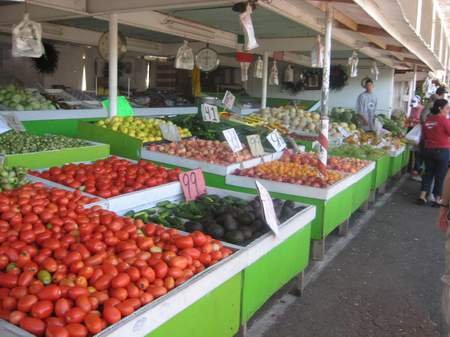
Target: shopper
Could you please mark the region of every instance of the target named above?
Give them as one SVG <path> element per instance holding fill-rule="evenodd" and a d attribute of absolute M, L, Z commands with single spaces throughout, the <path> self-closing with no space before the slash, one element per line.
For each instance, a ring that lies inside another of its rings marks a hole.
<path fill-rule="evenodd" d="M 422 205 L 427 203 L 427 196 L 431 191 L 431 187 L 434 179 L 433 193 L 435 200 L 433 206 L 438 207 L 441 202 L 441 195 L 445 177 L 448 169 L 450 142 L 449 140 L 450 134 L 450 122 L 448 119 L 448 114 L 450 110 L 447 99 L 437 99 L 431 109 L 430 113 L 423 125 L 422 130 L 422 134 L 424 145 L 423 158 L 425 162 L 425 173 L 422 179 L 422 186 L 420 195 L 417 204 Z"/>
<path fill-rule="evenodd" d="M 421 181 L 422 167 L 423 161 L 421 155 L 421 143 L 412 148 L 411 155 L 410 164 L 409 168 L 411 173 L 411 178 L 417 181 Z M 411 108 L 410 115 L 407 122 L 408 124 L 408 132 L 412 130 L 416 125 L 420 124 L 421 114 L 425 108 L 421 103 L 421 97 L 417 95 L 412 98 L 411 103 Z"/>
<path fill-rule="evenodd" d="M 362 124 L 363 129 L 366 131 L 373 131 L 374 129 L 376 115 L 377 103 L 377 97 L 374 93 L 374 84 L 371 79 L 367 79 L 364 84 L 365 91 L 358 96 L 356 106 L 356 113 L 358 114 Z"/>
<path fill-rule="evenodd" d="M 434 104 L 436 100 L 441 99 L 446 99 L 446 97 L 445 97 L 448 92 L 446 88 L 442 86 L 441 86 L 439 87 L 438 87 L 435 93 L 430 96 L 429 101 L 427 105 L 421 114 L 421 122 L 425 122 L 426 119 L 430 113 L 430 111 Z"/>

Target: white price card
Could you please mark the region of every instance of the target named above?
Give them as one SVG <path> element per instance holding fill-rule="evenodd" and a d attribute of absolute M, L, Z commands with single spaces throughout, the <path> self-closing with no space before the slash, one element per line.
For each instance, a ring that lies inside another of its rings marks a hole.
<path fill-rule="evenodd" d="M 203 119 L 203 121 L 208 122 L 219 123 L 220 121 L 220 117 L 219 115 L 217 106 L 212 105 L 205 103 L 201 105 L 201 111 Z"/>
<path fill-rule="evenodd" d="M 261 200 L 262 205 L 266 222 L 273 233 L 277 236 L 279 235 L 279 223 L 276 214 L 272 198 L 266 188 L 260 183 L 257 181 L 255 181 L 256 187 Z"/>
<path fill-rule="evenodd" d="M 223 103 L 225 108 L 229 110 L 230 110 L 233 108 L 235 101 L 236 97 L 229 91 L 227 90 L 223 98 L 222 103 Z"/>
<path fill-rule="evenodd" d="M 248 145 L 249 145 L 250 151 L 253 157 L 259 157 L 264 155 L 264 149 L 262 145 L 260 136 L 257 134 L 252 135 L 246 136 Z"/>
<path fill-rule="evenodd" d="M 240 151 L 243 150 L 243 146 L 234 128 L 230 128 L 230 129 L 223 130 L 223 133 L 226 140 L 232 151 L 235 153 Z"/>
<path fill-rule="evenodd" d="M 279 133 L 277 130 L 274 130 L 266 137 L 267 139 L 273 147 L 276 152 L 279 152 L 285 149 L 286 148 L 286 144 L 283 138 Z"/>
<path fill-rule="evenodd" d="M 346 138 L 350 136 L 350 133 L 342 127 L 340 126 L 337 127 L 337 128 L 340 133 L 341 133 L 344 138 Z"/>
<path fill-rule="evenodd" d="M 160 128 L 162 135 L 163 138 L 169 141 L 175 142 L 179 142 L 181 139 L 178 128 L 176 125 L 167 123 L 162 123 L 161 125 L 160 123 Z"/>
<path fill-rule="evenodd" d="M 0 117 L 1 117 L 0 124 L 0 133 L 3 133 L 8 131 L 12 129 L 16 131 L 21 132 L 25 131 L 25 129 L 22 123 L 16 116 L 13 112 L 12 114 L 2 114 Z"/>

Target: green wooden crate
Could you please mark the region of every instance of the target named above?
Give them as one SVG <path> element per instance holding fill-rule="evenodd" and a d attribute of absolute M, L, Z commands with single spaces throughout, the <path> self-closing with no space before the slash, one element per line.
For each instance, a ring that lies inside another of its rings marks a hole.
<path fill-rule="evenodd" d="M 315 141 L 309 140 L 296 140 L 296 143 L 301 146 L 305 146 L 305 151 L 309 152 L 312 151 L 313 151 L 313 142 Z"/>
<path fill-rule="evenodd" d="M 409 163 L 411 155 L 411 148 L 408 146 L 407 145 L 403 154 L 403 158 L 402 167 L 403 168 L 407 167 Z"/>
<path fill-rule="evenodd" d="M 372 186 L 373 177 L 376 173 L 376 169 L 370 173 L 357 182 L 352 186 L 353 193 L 352 204 L 352 213 L 356 212 L 365 202 L 369 199 Z"/>
<path fill-rule="evenodd" d="M 110 145 L 110 150 L 111 154 L 116 155 L 130 159 L 136 160 L 140 158 L 140 152 L 143 145 L 143 142 L 138 139 L 129 136 L 109 129 L 98 126 L 92 123 L 80 122 L 78 126 L 78 132 L 77 136 L 80 138 L 102 143 L 106 143 Z"/>
<path fill-rule="evenodd" d="M 242 323 L 247 322 L 264 304 L 272 295 L 280 289 L 298 274 L 305 269 L 308 264 L 309 260 L 311 225 L 309 224 L 294 234 L 288 239 L 278 246 L 273 249 L 258 260 L 245 269 L 243 273 L 242 300 Z"/>
<path fill-rule="evenodd" d="M 395 175 L 401 171 L 403 162 L 404 160 L 403 155 L 404 157 L 404 151 L 399 152 L 391 155 L 390 158 L 390 163 L 389 176 L 391 177 Z"/>
<path fill-rule="evenodd" d="M 108 157 L 110 153 L 110 149 L 108 144 L 94 144 L 91 146 L 87 146 L 57 150 L 30 153 L 6 155 L 5 157 L 4 164 L 9 167 L 16 166 L 22 166 L 31 169 L 35 169 L 46 168 L 54 166 L 59 166 L 68 163 L 86 161 L 94 161 Z"/>
<path fill-rule="evenodd" d="M 77 137 L 78 133 L 78 125 L 81 120 L 85 122 L 93 122 L 99 120 L 99 118 L 93 118 L 91 119 L 68 119 L 48 120 L 44 120 L 24 121 L 23 124 L 27 131 L 32 134 L 42 135 L 47 134 L 54 134 L 67 136 L 72 137 Z"/>
<path fill-rule="evenodd" d="M 240 316 L 241 304 L 242 278 L 242 272 L 227 281 L 162 325 L 154 331 L 148 334 L 147 337 L 233 337 L 237 332 L 241 324 Z"/>
<path fill-rule="evenodd" d="M 372 176 L 372 185 L 370 189 L 375 190 L 385 183 L 388 179 L 390 175 L 390 170 L 391 158 L 387 155 L 384 156 L 376 160 L 376 165 L 375 172 Z"/>

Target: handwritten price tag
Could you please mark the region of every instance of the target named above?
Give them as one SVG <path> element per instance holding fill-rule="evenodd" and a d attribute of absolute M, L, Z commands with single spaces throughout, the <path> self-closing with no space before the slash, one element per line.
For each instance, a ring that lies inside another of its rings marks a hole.
<path fill-rule="evenodd" d="M 8 131 L 8 128 L 20 132 L 26 131 L 22 123 L 17 117 L 15 114 L 5 114 L 1 116 L 5 123 L 7 124 L 7 129 L 3 128 L 3 124 L 2 126 L 2 130 L 5 129 L 5 131 L 2 131 L 2 133 Z"/>
<path fill-rule="evenodd" d="M 235 153 L 240 151 L 243 150 L 243 146 L 234 128 L 230 128 L 230 129 L 223 130 L 223 133 L 226 140 L 232 151 Z"/>
<path fill-rule="evenodd" d="M 350 136 L 350 133 L 346 131 L 343 127 L 339 126 L 337 128 L 340 133 L 341 133 L 344 138 L 346 138 Z"/>
<path fill-rule="evenodd" d="M 227 90 L 225 93 L 224 97 L 222 101 L 223 104 L 226 109 L 230 110 L 233 108 L 235 101 L 236 97 L 229 91 Z"/>
<path fill-rule="evenodd" d="M 285 149 L 286 148 L 286 144 L 283 138 L 278 132 L 277 130 L 274 130 L 266 137 L 267 139 L 273 147 L 276 152 L 279 152 Z"/>
<path fill-rule="evenodd" d="M 250 135 L 246 137 L 251 153 L 253 157 L 259 157 L 264 155 L 264 149 L 262 145 L 260 136 L 256 134 L 252 135 Z"/>
<path fill-rule="evenodd" d="M 266 188 L 260 183 L 256 180 L 256 186 L 262 205 L 266 222 L 273 233 L 277 236 L 279 235 L 279 224 L 274 207 L 272 198 Z"/>
<path fill-rule="evenodd" d="M 181 137 L 179 133 L 178 128 L 176 125 L 167 123 L 162 123 L 161 125 L 160 123 L 160 128 L 162 135 L 163 138 L 169 141 L 175 142 L 179 142 L 181 139 Z"/>
<path fill-rule="evenodd" d="M 220 119 L 217 106 L 212 105 L 205 103 L 201 105 L 201 111 L 203 119 L 203 121 L 208 122 L 219 123 Z"/>
<path fill-rule="evenodd" d="M 206 193 L 206 189 L 205 180 L 201 169 L 195 169 L 190 171 L 184 172 L 179 174 L 179 181 L 180 181 L 184 196 L 187 201 L 196 200 L 200 196 Z"/>

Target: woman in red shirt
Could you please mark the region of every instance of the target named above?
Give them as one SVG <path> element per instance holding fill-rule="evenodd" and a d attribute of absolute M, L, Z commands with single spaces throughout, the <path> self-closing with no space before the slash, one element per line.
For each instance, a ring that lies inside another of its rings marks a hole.
<path fill-rule="evenodd" d="M 449 139 L 450 135 L 450 122 L 448 119 L 450 108 L 446 99 L 437 99 L 430 110 L 430 114 L 422 125 L 422 134 L 424 145 L 423 157 L 425 161 L 425 173 L 422 179 L 422 186 L 420 196 L 418 200 L 418 205 L 426 204 L 426 197 L 431 191 L 432 182 L 434 181 L 433 194 L 435 198 L 435 202 L 433 206 L 439 207 L 441 200 L 441 195 L 444 181 L 448 168 L 450 143 Z"/>

